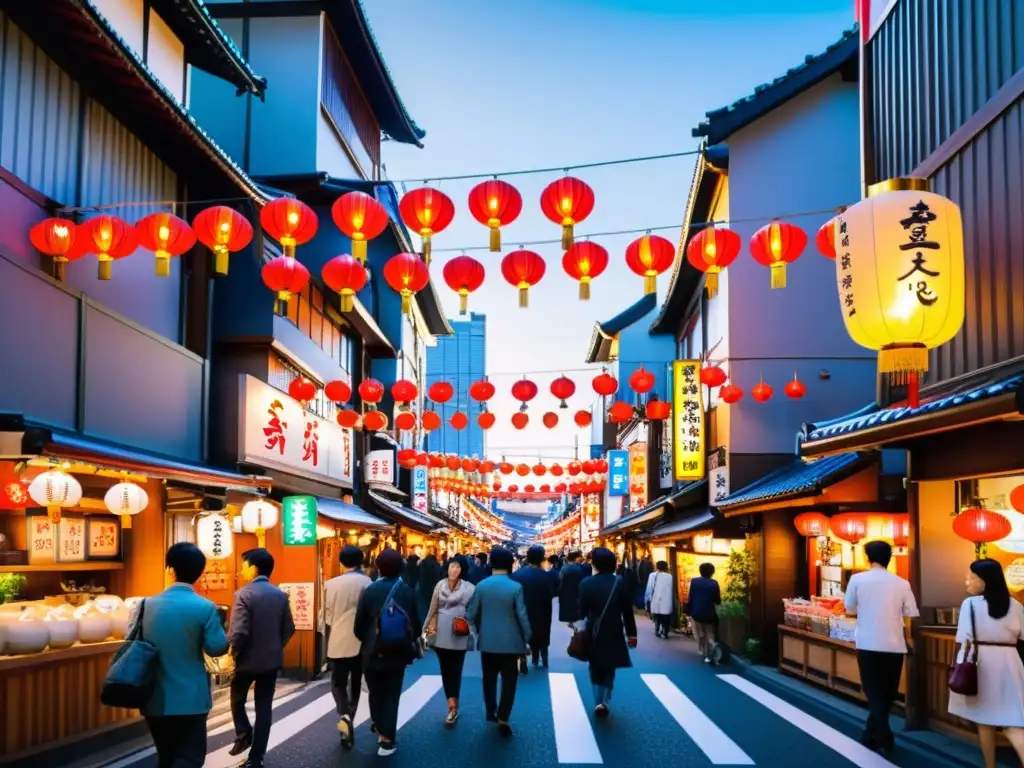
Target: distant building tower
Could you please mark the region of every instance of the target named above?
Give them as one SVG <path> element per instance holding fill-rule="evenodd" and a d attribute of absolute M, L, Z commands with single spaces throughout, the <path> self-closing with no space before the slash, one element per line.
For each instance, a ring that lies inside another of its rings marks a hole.
<path fill-rule="evenodd" d="M 471 313 L 466 321 L 452 320 L 453 336 L 437 338 L 437 346 L 427 348 L 427 387 L 438 381 L 448 381 L 453 387 L 456 395 L 443 406 L 435 406 L 443 421 L 442 427 L 427 436 L 426 449 L 430 451 L 480 457 L 485 457 L 484 431 L 476 421 L 481 409 L 481 405 L 468 397 L 469 385 L 484 377 L 486 361 L 486 314 Z M 448 420 L 457 409 L 469 416 L 469 426 L 460 431 L 451 427 Z"/>

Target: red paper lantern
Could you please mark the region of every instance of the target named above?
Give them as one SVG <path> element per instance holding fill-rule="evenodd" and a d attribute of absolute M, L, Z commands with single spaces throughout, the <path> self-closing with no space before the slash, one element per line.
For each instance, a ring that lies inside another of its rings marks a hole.
<path fill-rule="evenodd" d="M 439 381 L 432 384 L 428 390 L 428 395 L 429 399 L 436 403 L 442 404 L 447 402 L 454 396 L 454 390 L 451 384 L 445 381 Z"/>
<path fill-rule="evenodd" d="M 546 412 L 542 418 L 542 422 L 547 429 L 552 429 L 556 427 L 559 421 L 559 418 L 557 414 L 553 412 Z"/>
<path fill-rule="evenodd" d="M 533 466 L 532 469 L 533 474 L 539 477 L 544 476 L 547 471 L 547 467 L 543 463 L 539 462 Z"/>
<path fill-rule="evenodd" d="M 469 421 L 467 415 L 460 411 L 456 411 L 450 418 L 450 425 L 455 429 L 460 431 L 468 426 Z"/>
<path fill-rule="evenodd" d="M 515 469 L 512 463 L 502 461 L 498 467 L 500 472 L 505 475 L 509 475 L 513 473 Z"/>
<path fill-rule="evenodd" d="M 446 468 L 452 471 L 457 471 L 461 466 L 461 461 L 459 457 L 455 455 L 450 455 L 445 458 Z"/>
<path fill-rule="evenodd" d="M 439 453 L 433 452 L 428 455 L 428 466 L 435 469 L 442 469 L 445 465 L 445 458 Z"/>
<path fill-rule="evenodd" d="M 479 414 L 477 418 L 478 425 L 483 429 L 487 430 L 494 426 L 496 422 L 496 418 L 494 414 L 485 410 Z"/>
<path fill-rule="evenodd" d="M 237 211 L 226 206 L 213 206 L 202 211 L 193 219 L 192 227 L 199 241 L 215 254 L 215 274 L 228 275 L 229 259 L 230 253 L 237 252 L 247 247 L 252 240 L 253 229 L 248 220 Z"/>
<path fill-rule="evenodd" d="M 574 460 L 567 465 L 567 471 L 570 476 L 575 476 L 579 475 L 582 470 L 582 466 L 581 462 Z"/>
<path fill-rule="evenodd" d="M 700 373 L 701 383 L 711 388 L 718 387 L 725 383 L 727 379 L 727 375 L 723 369 L 715 365 L 702 367 Z"/>
<path fill-rule="evenodd" d="M 1024 485 L 1018 485 L 1010 493 L 1009 499 L 1012 507 L 1019 512 L 1024 513 Z"/>
<path fill-rule="evenodd" d="M 294 258 L 296 247 L 309 241 L 315 236 L 318 226 L 318 218 L 311 208 L 297 199 L 282 197 L 269 202 L 261 209 L 260 220 L 262 227 L 270 236 L 281 244 L 284 256 Z"/>
<path fill-rule="evenodd" d="M 592 460 L 584 460 L 581 465 L 582 472 L 587 475 L 593 474 L 596 470 L 595 462 Z"/>
<path fill-rule="evenodd" d="M 586 219 L 593 210 L 595 199 L 593 189 L 582 180 L 569 176 L 551 182 L 541 193 L 541 209 L 545 216 L 558 225 L 562 225 L 562 250 L 569 250 L 574 245 L 574 225 Z"/>
<path fill-rule="evenodd" d="M 720 398 L 727 404 L 733 404 L 742 399 L 744 393 L 742 389 L 733 384 L 725 384 L 719 391 Z"/>
<path fill-rule="evenodd" d="M 375 410 L 364 412 L 363 419 L 363 424 L 364 428 L 373 431 L 380 431 L 386 429 L 388 425 L 388 417 L 381 411 Z"/>
<path fill-rule="evenodd" d="M 959 536 L 975 544 L 976 548 L 976 553 L 980 556 L 981 547 L 985 544 L 1003 539 L 1010 535 L 1012 528 L 1010 521 L 1003 515 L 994 511 L 977 507 L 973 507 L 961 511 L 953 520 L 953 531 Z"/>
<path fill-rule="evenodd" d="M 386 228 L 390 220 L 387 210 L 373 197 L 363 192 L 353 191 L 340 196 L 332 205 L 331 214 L 336 225 L 341 232 L 351 239 L 353 256 L 362 264 L 366 264 L 367 254 L 367 242 L 379 236 Z"/>
<path fill-rule="evenodd" d="M 594 462 L 595 471 L 599 473 L 604 473 L 608 471 L 609 467 L 608 462 L 604 459 L 595 459 Z"/>
<path fill-rule="evenodd" d="M 492 488 L 495 493 L 500 492 L 502 487 L 502 483 L 500 479 L 495 479 Z"/>
<path fill-rule="evenodd" d="M 590 425 L 592 421 L 592 416 L 589 411 L 579 410 L 574 414 L 574 420 L 577 426 L 581 428 L 584 428 Z"/>
<path fill-rule="evenodd" d="M 567 491 L 568 487 L 566 483 L 560 483 L 555 486 L 555 493 L 563 494 Z"/>
<path fill-rule="evenodd" d="M 308 402 L 313 400 L 316 396 L 317 392 L 317 388 L 315 384 L 305 377 L 299 376 L 291 381 L 288 390 L 290 396 L 304 406 Z"/>
<path fill-rule="evenodd" d="M 88 220 L 79 226 L 75 237 L 83 237 L 85 250 L 96 255 L 98 259 L 98 280 L 111 280 L 112 262 L 130 255 L 137 249 L 137 240 L 133 228 L 124 220 L 116 216 L 100 215 Z"/>
<path fill-rule="evenodd" d="M 551 465 L 549 469 L 550 473 L 554 476 L 562 476 L 564 473 L 564 468 L 560 464 L 556 463 Z"/>
<path fill-rule="evenodd" d="M 516 188 L 507 182 L 497 179 L 492 179 L 478 184 L 469 192 L 468 205 L 471 215 L 479 222 L 490 229 L 490 251 L 496 253 L 501 251 L 501 227 L 512 223 L 521 214 L 523 202 L 521 196 Z"/>
<path fill-rule="evenodd" d="M 895 547 L 905 547 L 909 545 L 909 515 L 905 513 L 892 515 L 893 533 L 893 542 Z"/>
<path fill-rule="evenodd" d="M 752 237 L 750 243 L 750 250 L 754 260 L 771 269 L 771 289 L 786 288 L 786 265 L 797 260 L 807 245 L 807 236 L 801 228 L 788 222 L 772 222 L 759 229 Z"/>
<path fill-rule="evenodd" d="M 402 297 L 402 312 L 410 315 L 412 297 L 427 286 L 430 278 L 428 269 L 424 262 L 416 254 L 408 253 L 400 253 L 388 259 L 383 268 L 383 276 L 388 285 Z"/>
<path fill-rule="evenodd" d="M 426 467 L 429 463 L 429 459 L 428 455 L 424 452 L 418 452 L 416 459 L 416 465 Z"/>
<path fill-rule="evenodd" d="M 473 382 L 469 388 L 469 394 L 470 398 L 478 402 L 485 402 L 491 399 L 494 395 L 496 391 L 494 385 L 486 379 Z"/>
<path fill-rule="evenodd" d="M 664 237 L 653 235 L 645 235 L 626 246 L 626 263 L 633 272 L 644 278 L 645 295 L 656 293 L 656 277 L 671 268 L 675 258 L 675 245 Z"/>
<path fill-rule="evenodd" d="M 359 260 L 347 254 L 342 254 L 331 259 L 322 268 L 321 277 L 326 286 L 340 295 L 340 308 L 343 313 L 351 312 L 354 307 L 354 297 L 367 284 L 368 274 L 365 268 Z"/>
<path fill-rule="evenodd" d="M 300 293 L 307 285 L 310 275 L 307 269 L 294 258 L 287 256 L 279 256 L 264 264 L 261 270 L 261 276 L 264 283 L 269 289 L 275 293 L 275 312 L 283 312 L 288 301 L 296 294 Z"/>
<path fill-rule="evenodd" d="M 336 404 L 341 404 L 346 402 L 351 398 L 352 392 L 350 387 L 345 381 L 335 380 L 326 384 L 324 388 L 324 393 L 328 400 Z"/>
<path fill-rule="evenodd" d="M 396 403 L 405 404 L 412 402 L 417 398 L 418 393 L 418 389 L 415 383 L 404 379 L 400 379 L 393 384 L 391 388 L 391 394 Z"/>
<path fill-rule="evenodd" d="M 816 246 L 821 254 L 830 259 L 834 260 L 836 257 L 834 234 L 835 228 L 835 219 L 831 218 L 819 227 L 816 234 L 815 241 Z"/>
<path fill-rule="evenodd" d="M 135 230 L 140 246 L 153 252 L 156 259 L 156 276 L 167 277 L 170 273 L 170 258 L 179 256 L 192 248 L 196 241 L 196 236 L 186 221 L 170 213 L 160 212 L 148 215 L 135 224 Z"/>
<path fill-rule="evenodd" d="M 462 458 L 461 465 L 463 471 L 469 473 L 476 472 L 479 465 L 479 461 L 470 457 Z"/>
<path fill-rule="evenodd" d="M 784 392 L 790 399 L 800 399 L 805 395 L 807 390 L 805 385 L 799 380 L 796 374 L 794 374 L 794 378 L 784 386 Z"/>
<path fill-rule="evenodd" d="M 441 418 L 435 411 L 424 411 L 420 419 L 423 429 L 428 432 L 440 428 L 441 424 Z"/>
<path fill-rule="evenodd" d="M 621 401 L 616 401 L 610 407 L 608 413 L 609 421 L 613 423 L 624 423 L 629 421 L 633 417 L 634 413 L 633 406 L 627 402 Z"/>
<path fill-rule="evenodd" d="M 508 492 L 513 494 L 518 492 L 519 489 L 517 485 L 513 484 L 508 487 Z"/>
<path fill-rule="evenodd" d="M 528 296 L 529 288 L 539 283 L 545 274 L 546 264 L 540 255 L 532 251 L 520 249 L 508 253 L 502 261 L 501 266 L 502 273 L 507 282 L 519 289 L 519 308 L 524 308 L 528 306 Z"/>
<path fill-rule="evenodd" d="M 550 484 L 542 484 L 539 489 L 539 492 L 542 493 L 546 494 L 551 492 L 551 488 Z"/>
<path fill-rule="evenodd" d="M 576 495 L 581 495 L 584 491 L 585 487 L 583 483 L 572 483 L 569 487 L 569 493 Z"/>
<path fill-rule="evenodd" d="M 359 423 L 360 417 L 359 412 L 349 409 L 338 411 L 336 418 L 337 423 L 344 428 L 356 428 Z"/>
<path fill-rule="evenodd" d="M 467 255 L 459 255 L 447 262 L 443 269 L 443 277 L 448 286 L 459 295 L 459 315 L 466 315 L 468 307 L 468 296 L 479 288 L 484 281 L 485 273 L 483 265 L 475 259 Z"/>
<path fill-rule="evenodd" d="M 521 402 L 520 410 L 524 411 L 528 408 L 527 403 L 537 395 L 538 391 L 537 385 L 533 382 L 525 378 L 517 381 L 512 385 L 511 392 L 514 398 Z"/>
<path fill-rule="evenodd" d="M 358 388 L 359 395 L 363 402 L 370 404 L 377 404 L 382 400 L 385 392 L 385 386 L 379 381 L 373 378 L 369 378 L 362 381 Z"/>
<path fill-rule="evenodd" d="M 733 262 L 739 254 L 742 243 L 741 237 L 735 232 L 727 228 L 717 228 L 709 225 L 693 236 L 687 246 L 687 260 L 697 269 L 706 274 L 705 286 L 709 297 L 713 297 L 718 293 L 719 273 Z"/>
<path fill-rule="evenodd" d="M 417 452 L 415 449 L 407 448 L 398 450 L 396 457 L 398 463 L 402 466 L 408 468 L 413 468 L 416 464 Z"/>
<path fill-rule="evenodd" d="M 812 537 L 827 536 L 829 532 L 829 519 L 824 514 L 817 512 L 807 512 L 797 515 L 794 521 L 794 525 L 799 533 L 803 536 L 808 537 Z"/>
<path fill-rule="evenodd" d="M 593 379 L 592 384 L 594 390 L 599 396 L 606 397 L 614 395 L 618 389 L 618 383 L 617 379 L 606 372 L 603 372 Z"/>
<path fill-rule="evenodd" d="M 530 466 L 524 463 L 521 463 L 516 466 L 515 471 L 519 476 L 524 477 L 530 474 Z"/>
<path fill-rule="evenodd" d="M 478 471 L 484 474 L 492 473 L 495 468 L 495 462 L 488 460 L 484 460 L 479 463 Z"/>
<path fill-rule="evenodd" d="M 397 414 L 395 418 L 395 425 L 398 430 L 405 431 L 411 431 L 415 429 L 416 425 L 416 414 L 410 411 L 404 411 Z"/>
<path fill-rule="evenodd" d="M 651 400 L 646 405 L 646 417 L 648 421 L 660 421 L 667 420 L 671 415 L 671 405 L 667 401 Z"/>
<path fill-rule="evenodd" d="M 559 407 L 563 409 L 568 408 L 566 400 L 574 394 L 576 390 L 576 384 L 570 379 L 562 375 L 551 383 L 550 388 L 551 394 L 561 401 Z"/>
<path fill-rule="evenodd" d="M 573 244 L 564 254 L 562 261 L 563 270 L 572 278 L 579 282 L 579 300 L 590 300 L 590 285 L 592 280 L 604 272 L 609 262 L 609 255 L 607 250 L 598 244 L 588 241 Z"/>
<path fill-rule="evenodd" d="M 403 196 L 399 205 L 400 214 L 405 224 L 421 236 L 423 243 L 423 259 L 428 266 L 430 262 L 432 236 L 441 232 L 453 221 L 455 211 L 453 201 L 439 190 L 429 187 L 422 187 L 410 191 Z"/>
<path fill-rule="evenodd" d="M 528 414 L 520 411 L 513 414 L 511 418 L 511 422 L 515 428 L 521 430 L 525 428 L 529 421 Z"/>
<path fill-rule="evenodd" d="M 526 493 L 530 494 L 535 493 L 535 486 L 532 484 L 526 484 L 524 487 L 524 493 Z"/>
<path fill-rule="evenodd" d="M 772 398 L 774 391 L 772 387 L 763 381 L 761 381 L 751 389 L 751 395 L 755 400 L 761 403 L 765 403 Z"/>
<path fill-rule="evenodd" d="M 861 513 L 844 513 L 832 517 L 829 521 L 830 528 L 834 536 L 856 545 L 867 535 L 867 517 Z"/>
<path fill-rule="evenodd" d="M 82 257 L 86 252 L 87 241 L 83 235 L 78 232 L 78 228 L 73 220 L 61 218 L 47 218 L 33 226 L 29 233 L 30 241 L 36 249 L 52 258 L 54 262 L 54 276 L 59 281 L 64 281 L 66 274 L 66 264 Z"/>
<path fill-rule="evenodd" d="M 637 393 L 642 395 L 650 392 L 656 384 L 656 376 L 642 366 L 631 374 L 629 382 L 632 389 Z"/>

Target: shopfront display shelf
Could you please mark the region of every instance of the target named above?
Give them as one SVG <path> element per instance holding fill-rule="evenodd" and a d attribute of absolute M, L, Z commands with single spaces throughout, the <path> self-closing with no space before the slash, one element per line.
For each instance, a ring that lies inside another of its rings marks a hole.
<path fill-rule="evenodd" d="M 108 571 L 124 570 L 124 563 L 109 561 L 96 561 L 92 562 L 60 563 L 34 565 L 0 565 L 0 573 L 54 572 Z"/>

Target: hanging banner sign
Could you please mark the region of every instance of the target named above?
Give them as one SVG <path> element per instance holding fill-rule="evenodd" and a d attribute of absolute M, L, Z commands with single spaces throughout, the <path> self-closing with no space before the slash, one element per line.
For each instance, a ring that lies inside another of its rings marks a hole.
<path fill-rule="evenodd" d="M 712 453 L 708 457 L 709 496 L 712 507 L 720 500 L 728 496 L 730 492 L 729 469 L 727 463 L 727 451 L 723 446 Z"/>
<path fill-rule="evenodd" d="M 679 360 L 673 362 L 673 444 L 675 463 L 675 479 L 680 480 L 696 480 L 703 479 L 705 472 L 705 416 L 702 401 L 700 378 L 701 362 L 697 360 Z"/>
<path fill-rule="evenodd" d="M 629 450 L 629 481 L 630 513 L 646 507 L 648 497 L 647 488 L 648 484 L 647 459 L 647 443 L 641 442 L 630 445 Z"/>
<path fill-rule="evenodd" d="M 609 465 L 608 476 L 608 496 L 613 497 L 619 497 L 627 495 L 629 491 L 629 452 L 625 450 L 610 450 L 607 454 L 607 460 Z"/>
<path fill-rule="evenodd" d="M 663 424 L 661 431 L 661 449 L 659 453 L 659 488 L 663 490 L 671 489 L 673 484 L 673 456 L 672 451 L 673 439 L 673 430 L 669 428 L 667 424 Z"/>
<path fill-rule="evenodd" d="M 283 543 L 287 546 L 311 546 L 315 544 L 317 539 L 317 523 L 318 507 L 316 498 L 312 496 L 289 496 L 282 499 L 283 536 Z"/>
<path fill-rule="evenodd" d="M 314 630 L 314 583 L 282 583 L 278 587 L 288 595 L 289 603 L 291 609 L 293 622 L 296 630 Z"/>
<path fill-rule="evenodd" d="M 428 513 L 428 471 L 427 467 L 419 466 L 413 467 L 413 495 L 412 506 L 415 511 L 423 513 Z"/>
<path fill-rule="evenodd" d="M 395 460 L 395 454 L 393 450 L 375 450 L 367 453 L 363 462 L 365 469 L 365 478 L 368 483 L 393 484 L 394 480 Z"/>

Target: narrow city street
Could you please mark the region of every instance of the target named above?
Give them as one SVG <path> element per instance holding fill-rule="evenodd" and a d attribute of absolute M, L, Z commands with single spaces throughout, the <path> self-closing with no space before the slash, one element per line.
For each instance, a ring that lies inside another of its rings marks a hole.
<path fill-rule="evenodd" d="M 649 621 L 640 617 L 640 643 L 633 655 L 634 668 L 619 672 L 610 719 L 594 722 L 586 666 L 564 655 L 569 630 L 560 626 L 554 630 L 550 670 L 532 670 L 520 678 L 512 721 L 514 736 L 506 742 L 483 716 L 479 654 L 468 655 L 460 720 L 453 730 L 442 723 L 446 712 L 437 661 L 431 652 L 407 672 L 400 714 L 399 751 L 389 759 L 378 758 L 369 725 L 365 691 L 361 701 L 356 748 L 348 754 L 339 747 L 333 701 L 326 684 L 314 685 L 293 698 L 278 700 L 267 763 L 270 768 L 322 768 L 339 765 L 371 766 L 381 764 L 451 768 L 479 765 L 485 768 L 561 765 L 671 766 L 748 765 L 784 767 L 870 768 L 942 766 L 935 758 L 899 748 L 890 760 L 859 745 L 856 729 L 824 711 L 810 711 L 742 675 L 742 667 L 708 668 L 694 652 L 694 643 L 686 638 L 656 639 Z M 207 768 L 232 768 L 245 758 L 228 756 L 233 734 L 219 728 L 210 735 Z M 103 768 L 153 768 L 158 762 L 149 749 Z"/>

